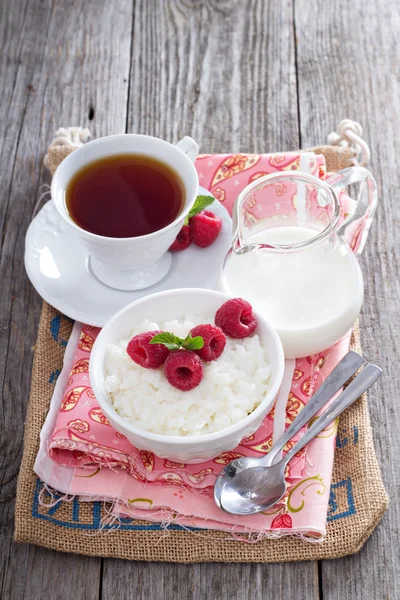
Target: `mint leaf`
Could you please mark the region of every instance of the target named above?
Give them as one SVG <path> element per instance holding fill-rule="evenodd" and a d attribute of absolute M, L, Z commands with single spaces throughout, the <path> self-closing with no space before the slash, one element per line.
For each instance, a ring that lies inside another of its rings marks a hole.
<path fill-rule="evenodd" d="M 173 334 L 168 332 L 164 332 L 154 336 L 150 341 L 151 344 L 162 344 L 166 346 L 170 350 L 176 350 L 183 346 L 184 340 Z"/>
<path fill-rule="evenodd" d="M 185 340 L 183 342 L 183 347 L 188 350 L 197 350 L 203 348 L 204 344 L 204 340 L 202 336 L 196 336 L 193 338 L 190 333 L 189 333 Z"/>
<path fill-rule="evenodd" d="M 196 200 L 193 206 L 185 220 L 185 224 L 188 224 L 190 218 L 191 218 L 209 206 L 214 202 L 214 196 L 199 195 L 201 196 L 197 196 Z"/>
<path fill-rule="evenodd" d="M 162 332 L 162 333 L 155 335 L 150 341 L 151 344 L 162 344 L 166 346 L 169 350 L 177 350 L 182 347 L 188 350 L 195 350 L 200 349 L 204 346 L 204 342 L 203 337 L 197 336 L 193 338 L 189 332 L 188 336 L 184 340 L 173 334 L 169 332 Z"/>
<path fill-rule="evenodd" d="M 192 208 L 189 213 L 189 218 L 193 217 L 196 214 L 202 211 L 209 206 L 214 202 L 214 197 L 212 196 L 200 195 L 201 196 L 197 196 L 196 200 Z"/>

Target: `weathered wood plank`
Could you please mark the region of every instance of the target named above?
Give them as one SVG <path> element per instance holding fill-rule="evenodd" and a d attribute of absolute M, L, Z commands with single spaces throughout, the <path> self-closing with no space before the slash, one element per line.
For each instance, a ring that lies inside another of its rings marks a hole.
<path fill-rule="evenodd" d="M 277 3 L 260 0 L 234 1 L 187 1 L 137 0 L 135 10 L 128 125 L 128 131 L 156 135 L 175 142 L 185 134 L 192 135 L 205 152 L 250 151 L 266 151 L 299 147 L 298 135 L 292 9 L 291 0 Z M 104 564 L 102 599 L 107 600 L 133 597 L 148 600 L 177 597 L 184 598 L 259 599 L 269 597 L 284 598 L 295 597 L 310 600 L 318 597 L 318 583 L 316 562 L 299 565 L 227 565 L 211 564 L 193 565 L 128 563 L 116 560 L 107 560 Z"/>
<path fill-rule="evenodd" d="M 385 369 L 385 375 L 369 393 L 370 405 L 378 457 L 392 504 L 382 522 L 358 555 L 340 560 L 322 563 L 322 587 L 324 600 L 339 599 L 394 599 L 400 597 L 400 570 L 398 558 L 398 535 L 400 524 L 400 508 L 396 500 L 400 486 L 399 470 L 393 458 L 400 453 L 400 414 L 399 410 L 400 382 L 397 371 L 400 360 L 400 322 L 399 309 L 400 287 L 400 205 L 398 199 L 400 180 L 397 158 L 400 154 L 400 126 L 397 117 L 400 110 L 400 80 L 398 76 L 400 16 L 398 2 L 378 0 L 371 2 L 360 1 L 327 3 L 322 0 L 312 4 L 304 0 L 295 0 L 295 14 L 301 135 L 303 147 L 311 144 L 335 128 L 338 121 L 345 117 L 360 121 L 372 151 L 371 169 L 378 181 L 380 206 L 361 262 L 365 278 L 366 291 L 361 324 L 362 343 L 365 356 L 376 361 Z"/>
<path fill-rule="evenodd" d="M 285 600 L 293 598 L 297 600 L 311 600 L 318 597 L 318 576 L 316 563 L 296 563 L 280 565 L 240 564 L 231 565 L 214 563 L 210 564 L 180 565 L 153 563 L 128 563 L 117 560 L 107 560 L 104 565 L 103 583 L 101 600 L 127 600 L 133 597 L 151 600 L 177 598 L 199 600 L 262 600 L 270 597 L 276 600 Z"/>
<path fill-rule="evenodd" d="M 298 147 L 298 133 L 292 11 L 292 0 L 283 0 L 278 3 L 263 0 L 219 1 L 176 0 L 168 2 L 160 0 L 141 0 L 136 2 L 133 43 L 128 131 L 156 135 L 175 142 L 188 133 L 200 142 L 203 152 L 251 151 L 258 152 L 290 149 Z"/>
<path fill-rule="evenodd" d="M 45 178 L 42 167 L 43 153 L 57 126 L 77 124 L 90 127 L 96 136 L 125 131 L 132 20 L 132 0 L 121 0 L 116 11 L 111 3 L 99 3 L 94 0 L 77 0 L 60 3 L 20 0 L 0 3 L 0 75 L 2 83 L 0 90 L 1 105 L 0 112 L 0 225 L 2 230 L 0 269 L 1 292 L 0 315 L 0 379 L 2 387 L 0 422 L 0 596 L 8 599 L 50 596 L 46 592 L 55 580 L 59 579 L 58 598 L 80 597 L 97 598 L 100 585 L 100 561 L 58 554 L 27 546 L 17 546 L 11 542 L 16 480 L 21 456 L 24 420 L 30 385 L 30 375 L 41 301 L 25 276 L 23 262 L 24 236 L 39 194 L 38 189 Z"/>
<path fill-rule="evenodd" d="M 4 574 L 4 579 L 0 597 L 5 600 L 19 600 L 23 599 L 38 600 L 45 598 L 67 600 L 74 598 L 81 600 L 98 600 L 99 596 L 101 569 L 100 571 L 100 559 L 68 554 L 58 553 L 34 546 L 28 546 L 14 545 L 13 551 L 10 556 L 11 560 Z"/>

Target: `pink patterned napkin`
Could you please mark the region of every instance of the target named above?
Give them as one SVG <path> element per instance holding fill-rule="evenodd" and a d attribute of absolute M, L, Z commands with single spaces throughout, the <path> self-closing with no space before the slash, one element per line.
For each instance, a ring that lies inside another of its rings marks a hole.
<path fill-rule="evenodd" d="M 100 330 L 86 325 L 76 325 L 75 329 L 79 334 L 79 340 L 74 352 L 73 363 L 69 376 L 54 430 L 48 442 L 48 453 L 54 462 L 70 467 L 90 467 L 98 465 L 123 468 L 137 480 L 151 482 L 159 485 L 172 484 L 190 488 L 206 488 L 204 492 L 210 496 L 216 476 L 224 465 L 239 456 L 260 456 L 268 452 L 272 445 L 275 408 L 270 412 L 257 432 L 248 438 L 243 439 L 240 445 L 231 452 L 225 452 L 213 460 L 193 465 L 187 465 L 159 458 L 151 452 L 137 449 L 121 434 L 113 429 L 99 407 L 89 382 L 88 371 L 91 348 Z M 316 384 L 323 380 L 322 368 L 327 357 L 323 355 L 314 357 L 311 361 L 304 359 L 296 361 L 296 368 L 293 375 L 294 379 L 287 403 L 286 412 L 286 422 L 290 423 L 306 403 Z M 288 480 L 301 478 L 304 467 L 304 452 L 299 459 L 293 459 L 289 466 Z M 295 443 L 293 441 L 288 444 L 288 449 Z"/>
<path fill-rule="evenodd" d="M 88 367 L 91 349 L 99 330 L 93 327 L 76 323 L 66 350 L 64 367 L 57 383 L 48 417 L 42 432 L 40 449 L 34 470 L 48 486 L 67 494 L 78 494 L 88 499 L 103 498 L 113 502 L 114 512 L 136 518 L 168 523 L 172 521 L 185 526 L 221 529 L 234 533 L 258 532 L 263 535 L 279 533 L 318 536 L 324 536 L 333 459 L 336 425 L 332 426 L 308 445 L 307 449 L 294 458 L 289 465 L 287 494 L 281 503 L 265 513 L 244 517 L 231 516 L 217 508 L 212 498 L 212 486 L 221 468 L 236 456 L 261 456 L 269 451 L 273 442 L 294 419 L 316 389 L 348 350 L 350 334 L 329 350 L 314 356 L 286 362 L 285 379 L 275 406 L 256 433 L 242 441 L 237 448 L 205 463 L 194 465 L 185 465 L 159 458 L 152 453 L 134 448 L 125 437 L 112 428 L 98 406 L 88 378 Z M 301 170 L 322 178 L 326 175 L 324 158 L 310 153 L 289 153 L 269 155 L 207 155 L 199 157 L 196 164 L 201 185 L 210 190 L 231 212 L 234 199 L 248 183 L 265 174 L 282 170 Z M 342 194 L 343 213 L 350 212 L 349 199 Z"/>

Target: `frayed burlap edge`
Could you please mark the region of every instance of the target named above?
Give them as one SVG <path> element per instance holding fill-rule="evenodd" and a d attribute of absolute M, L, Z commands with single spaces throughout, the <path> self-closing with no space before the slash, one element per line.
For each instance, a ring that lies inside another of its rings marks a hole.
<path fill-rule="evenodd" d="M 62 317 L 57 341 L 50 333 L 50 321 L 59 314 L 45 302 L 42 312 L 33 368 L 31 393 L 27 413 L 23 455 L 17 489 L 14 538 L 18 542 L 28 542 L 56 550 L 95 556 L 114 557 L 136 560 L 186 563 L 201 562 L 276 562 L 327 559 L 340 557 L 357 552 L 368 538 L 383 515 L 388 505 L 388 500 L 382 481 L 375 453 L 366 395 L 362 397 L 341 416 L 338 430 L 344 433 L 357 430 L 357 443 L 349 443 L 336 450 L 333 477 L 333 482 L 351 481 L 354 505 L 348 515 L 328 521 L 326 539 L 321 543 L 311 544 L 296 538 L 265 539 L 253 544 L 248 544 L 226 539 L 226 533 L 210 530 L 197 533 L 173 530 L 165 532 L 155 531 L 132 531 L 120 530 L 89 536 L 82 530 L 65 527 L 33 516 L 32 507 L 36 481 L 33 466 L 38 449 L 40 432 L 47 413 L 54 386 L 49 381 L 49 374 L 62 367 L 64 348 L 60 341 L 68 339 L 73 325 Z M 349 166 L 353 153 L 347 148 L 321 147 L 315 150 L 325 154 L 328 170 L 332 171 Z M 90 519 L 90 503 L 80 503 L 80 518 L 85 522 Z M 359 331 L 356 325 L 352 336 L 351 347 L 360 353 Z M 59 518 L 67 521 L 70 508 L 66 502 L 56 511 Z M 62 148 L 62 159 L 68 154 L 67 148 Z"/>

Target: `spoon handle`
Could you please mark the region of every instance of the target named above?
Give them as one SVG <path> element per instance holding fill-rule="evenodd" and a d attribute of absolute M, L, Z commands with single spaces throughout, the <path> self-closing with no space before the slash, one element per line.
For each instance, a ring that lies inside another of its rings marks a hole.
<path fill-rule="evenodd" d="M 278 440 L 266 457 L 265 463 L 272 464 L 276 455 L 286 444 L 333 396 L 362 365 L 364 363 L 364 359 L 354 351 L 351 351 L 346 354 L 319 388 L 313 395 L 309 401 L 285 432 Z M 262 465 L 265 459 L 260 459 Z"/>
<path fill-rule="evenodd" d="M 315 437 L 333 421 L 347 408 L 365 392 L 382 374 L 382 370 L 377 366 L 373 364 L 367 364 L 362 371 L 332 403 L 313 424 L 281 461 L 282 466 L 286 465 L 296 453 Z"/>

